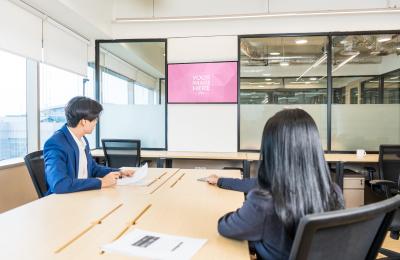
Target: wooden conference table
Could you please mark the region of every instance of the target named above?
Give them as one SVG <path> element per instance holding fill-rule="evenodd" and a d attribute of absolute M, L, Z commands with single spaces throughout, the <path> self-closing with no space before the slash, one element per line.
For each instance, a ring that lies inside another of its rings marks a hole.
<path fill-rule="evenodd" d="M 166 168 L 172 168 L 172 159 L 189 159 L 212 160 L 224 160 L 241 161 L 243 165 L 243 178 L 250 178 L 250 162 L 259 160 L 259 153 L 253 152 L 233 152 L 229 153 L 225 152 L 188 152 L 166 151 L 145 150 L 141 150 L 141 158 L 156 159 L 158 168 L 164 167 L 164 160 Z M 379 154 L 368 154 L 361 158 L 357 157 L 355 154 L 335 153 L 326 153 L 325 158 L 328 163 L 336 163 L 336 181 L 343 190 L 344 167 L 345 163 L 377 163 L 379 159 Z M 99 149 L 91 151 L 93 157 L 104 157 L 103 150 Z"/>
<path fill-rule="evenodd" d="M 195 255 L 192 259 L 249 259 L 247 242 L 228 239 L 219 235 L 217 231 L 217 220 L 225 213 L 235 210 L 242 205 L 244 197 L 243 193 L 221 189 L 196 180 L 198 178 L 214 174 L 230 177 L 240 177 L 240 172 L 236 170 L 197 170 L 149 168 L 149 173 L 147 177 L 149 184 L 142 186 L 121 186 L 99 190 L 57 195 L 51 195 L 7 212 L 0 214 L 0 259 L 133 259 L 122 255 L 111 253 L 101 253 L 100 247 L 113 241 L 128 226 L 128 232 L 136 228 L 167 234 L 207 239 L 206 243 Z M 135 220 L 135 225 L 130 225 Z M 80 234 L 79 238 L 73 239 Z"/>

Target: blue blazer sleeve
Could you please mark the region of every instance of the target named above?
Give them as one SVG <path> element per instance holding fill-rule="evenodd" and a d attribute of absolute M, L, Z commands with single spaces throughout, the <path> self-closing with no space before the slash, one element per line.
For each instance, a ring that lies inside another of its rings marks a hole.
<path fill-rule="evenodd" d="M 45 169 L 46 179 L 49 186 L 49 191 L 55 193 L 67 193 L 87 190 L 100 189 L 101 187 L 101 181 L 95 178 L 81 179 L 74 178 L 68 171 L 71 167 L 71 162 L 68 161 L 66 152 L 61 148 L 63 147 L 53 142 L 46 142 L 44 149 L 44 153 Z"/>
<path fill-rule="evenodd" d="M 243 206 L 234 212 L 228 213 L 219 219 L 218 224 L 218 232 L 222 235 L 229 238 L 240 240 L 258 241 L 262 239 L 263 232 L 264 228 L 265 216 L 265 211 L 262 204 L 256 197 L 252 191 L 248 196 L 247 200 L 244 202 Z"/>
<path fill-rule="evenodd" d="M 218 187 L 225 189 L 239 191 L 246 193 L 247 193 L 251 190 L 257 187 L 257 179 L 255 178 L 242 179 L 230 178 L 219 178 L 217 184 Z"/>

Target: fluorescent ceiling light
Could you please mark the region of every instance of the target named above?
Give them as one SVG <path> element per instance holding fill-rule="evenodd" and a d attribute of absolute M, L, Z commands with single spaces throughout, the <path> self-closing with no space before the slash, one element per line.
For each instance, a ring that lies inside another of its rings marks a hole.
<path fill-rule="evenodd" d="M 398 50 L 400 50 L 400 46 L 399 46 L 395 48 Z"/>
<path fill-rule="evenodd" d="M 393 77 L 389 78 L 392 79 L 392 80 L 400 78 L 400 76 L 395 76 L 397 77 Z"/>
<path fill-rule="evenodd" d="M 294 13 L 261 13 L 247 14 L 225 15 L 202 16 L 162 17 L 136 18 L 118 18 L 114 19 L 114 22 L 119 23 L 142 22 L 151 22 L 174 21 L 189 21 L 212 20 L 237 19 L 246 19 L 263 18 L 286 17 L 309 16 L 315 16 L 338 15 L 366 14 L 395 13 L 399 13 L 400 11 L 398 8 L 394 9 L 380 8 L 382 9 L 375 9 L 363 10 L 357 9 L 353 10 L 333 11 L 308 12 Z"/>
<path fill-rule="evenodd" d="M 304 44 L 308 42 L 306 39 L 298 39 L 294 41 L 296 42 L 294 43 L 299 44 Z"/>
<path fill-rule="evenodd" d="M 317 61 L 302 73 L 296 80 L 297 82 L 300 79 L 307 73 L 312 69 L 317 67 L 318 66 L 327 59 L 327 55 L 325 52 Z"/>
<path fill-rule="evenodd" d="M 272 56 L 277 56 L 281 54 L 278 52 L 270 52 L 272 53 L 268 53 Z"/>
<path fill-rule="evenodd" d="M 318 79 L 315 77 L 310 78 L 311 81 L 316 81 Z"/>
<path fill-rule="evenodd" d="M 337 67 L 332 70 L 332 72 L 336 71 L 337 70 L 349 62 L 357 56 L 360 54 L 358 53 L 356 54 L 355 54 L 351 56 L 338 65 Z"/>
<path fill-rule="evenodd" d="M 280 66 L 289 66 L 289 62 L 285 61 L 281 61 L 280 64 Z"/>
<path fill-rule="evenodd" d="M 383 42 L 390 41 L 391 40 L 391 36 L 380 36 L 382 37 L 378 37 L 377 40 L 379 42 Z"/>
<path fill-rule="evenodd" d="M 265 78 L 265 81 L 271 81 L 273 79 L 269 78 Z"/>

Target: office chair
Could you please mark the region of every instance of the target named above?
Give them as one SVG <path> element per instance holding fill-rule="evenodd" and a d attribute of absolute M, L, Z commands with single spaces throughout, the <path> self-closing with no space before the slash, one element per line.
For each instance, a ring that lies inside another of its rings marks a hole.
<path fill-rule="evenodd" d="M 400 145 L 380 145 L 379 152 L 379 168 L 378 166 L 379 171 L 378 173 L 379 179 L 373 179 L 369 182 L 372 186 L 377 185 L 382 189 L 380 189 L 383 193 L 384 197 L 388 198 L 394 195 L 399 194 L 400 184 L 400 178 L 399 180 L 400 172 Z"/>
<path fill-rule="evenodd" d="M 102 146 L 106 160 L 107 166 L 115 168 L 119 168 L 125 166 L 132 167 L 136 167 L 140 166 L 140 158 L 141 142 L 140 140 L 118 139 L 102 139 Z"/>
<path fill-rule="evenodd" d="M 48 189 L 48 188 L 45 176 L 44 164 L 43 151 L 41 150 L 26 155 L 24 158 L 25 163 L 35 188 L 39 198 L 40 198 L 44 197 Z"/>
<path fill-rule="evenodd" d="M 308 215 L 302 218 L 298 226 L 290 254 L 289 260 L 334 260 L 339 259 L 343 260 L 366 259 L 375 259 L 379 249 L 384 240 L 389 226 L 396 211 L 400 206 L 400 195 L 383 201 L 357 208 L 348 209 Z"/>
<path fill-rule="evenodd" d="M 378 197 L 384 197 L 387 199 L 396 195 L 400 193 L 400 145 L 380 145 L 379 160 L 379 175 L 380 179 L 375 179 L 370 181 L 371 186 L 373 192 L 376 192 Z M 398 209 L 389 228 L 391 238 L 399 241 L 400 233 L 400 209 Z M 385 259 L 400 259 L 400 253 L 395 252 L 387 249 L 381 248 L 379 252 L 389 257 Z M 374 187 L 379 187 L 379 189 L 374 189 Z"/>

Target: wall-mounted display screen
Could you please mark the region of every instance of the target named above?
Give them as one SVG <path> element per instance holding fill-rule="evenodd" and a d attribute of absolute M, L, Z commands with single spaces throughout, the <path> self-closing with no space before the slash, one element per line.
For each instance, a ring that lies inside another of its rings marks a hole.
<path fill-rule="evenodd" d="M 206 63 L 174 64 L 168 64 L 168 103 L 237 103 L 237 62 L 210 62 Z"/>

